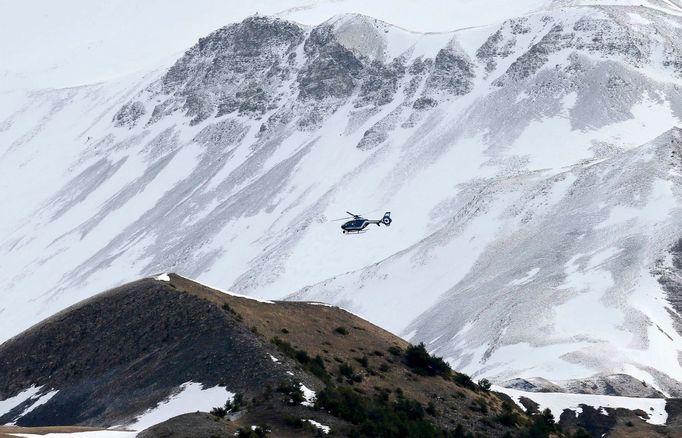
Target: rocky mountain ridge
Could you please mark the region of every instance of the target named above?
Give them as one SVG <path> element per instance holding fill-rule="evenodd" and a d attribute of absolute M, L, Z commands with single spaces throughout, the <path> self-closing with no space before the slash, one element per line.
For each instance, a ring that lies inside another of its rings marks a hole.
<path fill-rule="evenodd" d="M 479 431 L 493 437 L 527 429 L 531 419 L 507 398 L 482 389 L 464 375 L 454 374 L 448 368 L 436 369 L 408 357 L 409 343 L 343 310 L 324 304 L 255 300 L 210 288 L 174 274 L 164 274 L 118 287 L 79 303 L 0 345 L 0 423 L 29 428 L 17 432 L 33 433 L 31 427 L 86 427 L 141 431 L 140 436 L 202 436 L 199 431 L 218 436 L 232 436 L 241 429 L 250 430 L 251 424 L 267 424 L 273 436 L 319 436 L 318 428 L 344 435 L 376 436 L 366 428 L 382 428 L 393 436 L 415 436 L 459 430 L 458 434 Z M 493 424 L 494 417 L 506 410 L 514 421 Z M 335 397 L 350 399 L 353 403 L 342 409 Z"/>

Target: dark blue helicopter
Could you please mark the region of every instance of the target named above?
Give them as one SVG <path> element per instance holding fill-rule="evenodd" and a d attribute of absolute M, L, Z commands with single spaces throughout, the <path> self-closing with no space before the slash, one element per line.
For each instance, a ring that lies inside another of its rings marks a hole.
<path fill-rule="evenodd" d="M 353 218 L 345 223 L 341 226 L 344 234 L 349 233 L 359 233 L 363 232 L 368 225 L 372 224 L 390 226 L 392 221 L 390 215 L 390 211 L 385 213 L 382 219 L 378 220 L 370 220 L 362 217 L 362 216 L 354 214 L 350 212 L 346 212 Z M 345 220 L 344 218 L 339 220 Z"/>

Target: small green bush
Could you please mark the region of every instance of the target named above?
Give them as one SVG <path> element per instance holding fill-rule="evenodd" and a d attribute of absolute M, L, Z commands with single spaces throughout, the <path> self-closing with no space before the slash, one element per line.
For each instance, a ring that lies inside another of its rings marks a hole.
<path fill-rule="evenodd" d="M 238 412 L 244 405 L 243 395 L 239 393 L 236 393 L 232 400 L 228 400 L 225 405 L 225 409 L 229 412 Z"/>
<path fill-rule="evenodd" d="M 533 421 L 529 428 L 520 435 L 521 437 L 528 438 L 543 438 L 547 437 L 552 433 L 557 431 L 554 417 L 549 409 L 545 409 L 542 413 L 531 416 Z"/>
<path fill-rule="evenodd" d="M 387 351 L 391 354 L 397 356 L 401 355 L 403 351 L 400 347 L 396 346 L 390 346 Z"/>
<path fill-rule="evenodd" d="M 349 388 L 335 388 L 329 387 L 319 393 L 315 406 L 354 424 L 348 436 L 367 437 L 407 438 L 420 437 L 448 437 L 453 436 L 450 432 L 440 429 L 425 419 L 425 410 L 419 402 L 413 400 L 401 399 L 391 402 L 380 394 L 372 398 L 360 394 Z"/>
<path fill-rule="evenodd" d="M 252 429 L 250 428 L 239 428 L 235 434 L 236 438 L 261 438 L 266 436 L 270 432 L 270 428 L 266 425 L 262 425 L 256 427 Z"/>
<path fill-rule="evenodd" d="M 230 313 L 236 317 L 238 321 L 243 321 L 243 320 L 242 316 L 233 309 L 229 304 L 230 303 L 224 303 L 221 307 L 223 308 L 222 309 Z"/>
<path fill-rule="evenodd" d="M 349 334 L 348 330 L 344 327 L 340 326 L 335 329 L 334 332 L 341 335 L 345 335 L 344 336 Z"/>
<path fill-rule="evenodd" d="M 479 412 L 486 414 L 488 411 L 488 407 L 487 402 L 483 399 L 477 398 L 479 399 L 476 399 L 471 403 L 469 407 L 472 411 Z"/>
<path fill-rule="evenodd" d="M 432 401 L 429 401 L 428 405 L 426 409 L 426 413 L 432 416 L 437 416 L 437 413 L 435 405 Z"/>
<path fill-rule="evenodd" d="M 298 405 L 302 403 L 305 399 L 301 386 L 300 382 L 292 381 L 294 382 L 288 381 L 290 382 L 281 382 L 276 391 L 282 393 L 289 397 L 288 402 L 293 405 Z"/>
<path fill-rule="evenodd" d="M 457 372 L 453 372 L 453 381 L 459 385 L 466 388 L 473 390 L 477 390 L 477 386 L 468 375 L 461 373 Z"/>
<path fill-rule="evenodd" d="M 303 350 L 299 350 L 294 347 L 288 342 L 276 337 L 272 339 L 272 341 L 282 353 L 300 363 L 303 367 L 305 369 L 326 383 L 329 383 L 331 379 L 325 367 L 323 359 L 317 354 L 315 358 L 311 358 L 307 352 Z"/>
<path fill-rule="evenodd" d="M 365 368 L 366 368 L 369 366 L 368 357 L 365 355 L 363 355 L 363 356 L 359 358 L 355 358 L 355 360 L 359 363 Z"/>
<path fill-rule="evenodd" d="M 224 418 L 227 414 L 227 409 L 223 407 L 214 407 L 210 412 L 210 414 L 220 418 Z"/>
<path fill-rule="evenodd" d="M 445 362 L 442 358 L 430 355 L 427 351 L 424 344 L 420 343 L 418 346 L 410 345 L 405 352 L 405 361 L 406 365 L 414 370 L 418 374 L 432 376 L 438 375 L 443 376 L 449 376 L 452 372 L 450 365 Z"/>
<path fill-rule="evenodd" d="M 505 426 L 510 427 L 516 426 L 519 420 L 519 415 L 514 411 L 512 406 L 505 402 L 502 406 L 502 412 L 495 417 L 495 420 L 499 423 Z"/>
<path fill-rule="evenodd" d="M 478 386 L 481 390 L 486 391 L 486 392 L 490 390 L 492 385 L 490 381 L 487 379 L 483 378 L 478 381 Z"/>
<path fill-rule="evenodd" d="M 354 372 L 354 370 L 352 366 L 344 362 L 338 366 L 339 372 L 342 375 L 349 378 L 353 376 Z"/>
<path fill-rule="evenodd" d="M 307 352 L 302 350 L 298 350 L 295 354 L 295 358 L 298 362 L 302 364 L 306 364 L 310 362 L 310 358 Z"/>

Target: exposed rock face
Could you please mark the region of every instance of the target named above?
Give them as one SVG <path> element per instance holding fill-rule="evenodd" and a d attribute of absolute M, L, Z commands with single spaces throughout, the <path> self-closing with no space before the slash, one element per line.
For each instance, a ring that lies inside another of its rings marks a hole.
<path fill-rule="evenodd" d="M 312 30 L 304 48 L 305 53 L 310 60 L 301 71 L 298 77 L 299 88 L 300 92 L 299 97 L 304 100 L 322 100 L 328 98 L 345 98 L 350 96 L 356 87 L 356 80 L 363 68 L 361 61 L 350 51 L 334 40 L 331 30 L 323 27 Z"/>
<path fill-rule="evenodd" d="M 163 103 L 156 108 L 166 107 L 164 113 L 181 106 L 191 118 L 193 123 L 198 123 L 213 115 L 219 116 L 237 111 L 240 115 L 259 116 L 276 105 L 277 89 L 292 76 L 291 64 L 296 61 L 296 49 L 303 40 L 304 30 L 295 24 L 265 17 L 251 17 L 240 23 L 223 28 L 202 39 L 171 67 L 163 79 L 162 93 L 174 95 L 173 104 Z"/>
<path fill-rule="evenodd" d="M 146 111 L 145 107 L 143 103 L 139 101 L 135 101 L 124 105 L 115 115 L 113 120 L 114 122 L 114 126 L 121 127 L 125 126 L 128 127 L 132 127 L 138 119 L 145 115 Z"/>
<path fill-rule="evenodd" d="M 197 124 L 213 116 L 218 117 L 235 113 L 240 116 L 257 119 L 270 112 L 270 121 L 290 120 L 292 111 L 299 118 L 298 127 L 308 130 L 318 126 L 342 104 L 355 95 L 354 107 L 380 107 L 391 103 L 399 89 L 404 86 L 406 71 L 405 57 L 388 58 L 383 54 L 386 47 L 378 28 L 387 27 L 384 23 L 352 16 L 309 29 L 281 20 L 264 17 L 251 17 L 241 23 L 225 27 L 202 39 L 171 67 L 163 79 L 159 92 L 170 96 L 155 106 L 150 122 L 155 123 L 163 117 L 181 109 L 191 118 L 191 124 Z M 429 62 L 419 59 L 419 66 L 410 68 L 411 79 L 416 81 L 428 73 L 427 90 L 447 96 L 460 96 L 471 92 L 474 67 L 465 54 L 452 48 L 444 48 Z M 120 110 L 117 120 L 130 111 L 130 103 Z M 372 50 L 358 45 L 376 42 Z M 282 98 L 292 94 L 297 96 L 296 102 Z"/>
<path fill-rule="evenodd" d="M 433 70 L 427 81 L 427 88 L 436 91 L 444 92 L 447 95 L 461 96 L 470 92 L 473 86 L 472 78 L 474 77 L 473 65 L 461 54 L 459 54 L 448 48 L 439 51 L 434 61 Z"/>

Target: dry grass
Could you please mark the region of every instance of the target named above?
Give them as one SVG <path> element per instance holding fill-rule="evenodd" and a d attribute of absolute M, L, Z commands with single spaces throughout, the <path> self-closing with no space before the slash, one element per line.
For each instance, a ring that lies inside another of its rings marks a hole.
<path fill-rule="evenodd" d="M 400 391 L 407 398 L 419 401 L 425 406 L 431 401 L 439 414 L 435 421 L 444 426 L 453 420 L 475 430 L 479 427 L 478 420 L 483 416 L 489 418 L 502 411 L 502 401 L 494 394 L 481 391 L 473 391 L 441 377 L 426 377 L 415 374 L 395 356 L 388 352 L 390 347 L 407 348 L 409 343 L 387 331 L 337 307 L 297 302 L 278 301 L 275 305 L 225 294 L 171 273 L 170 285 L 176 289 L 210 301 L 221 307 L 225 306 L 258 335 L 269 341 L 276 337 L 291 344 L 294 348 L 307 352 L 310 357 L 321 356 L 333 381 L 340 377 L 339 366 L 342 362 L 353 367 L 354 373 L 362 376 L 362 380 L 351 384 L 357 391 L 370 396 L 381 391 L 390 393 L 394 399 Z M 482 414 L 468 408 L 477 403 L 485 404 L 489 412 Z M 367 357 L 367 367 L 363 366 L 359 360 Z M 343 327 L 347 334 L 337 332 L 338 327 Z"/>
<path fill-rule="evenodd" d="M 0 427 L 0 438 L 13 438 L 18 436 L 14 434 L 24 434 L 43 435 L 51 433 L 72 433 L 105 430 L 100 428 L 69 426 L 34 427 L 1 426 Z"/>

